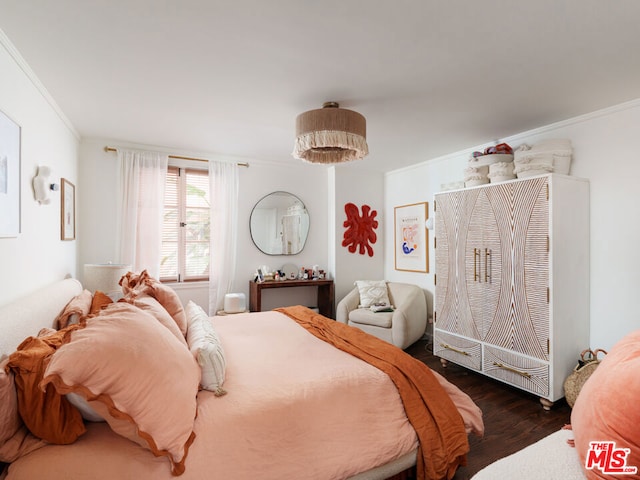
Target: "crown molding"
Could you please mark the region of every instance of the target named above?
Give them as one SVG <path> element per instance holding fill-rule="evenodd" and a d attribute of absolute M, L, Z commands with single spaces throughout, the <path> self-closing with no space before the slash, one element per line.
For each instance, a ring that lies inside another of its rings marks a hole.
<path fill-rule="evenodd" d="M 50 106 L 56 114 L 78 141 L 81 141 L 81 136 L 42 83 L 7 36 L 1 28 L 0 31 L 0 43 L 40 94 Z"/>
<path fill-rule="evenodd" d="M 498 143 L 505 142 L 511 144 L 525 141 L 529 137 L 553 131 L 565 127 L 574 125 L 609 115 L 633 108 L 640 108 L 640 98 L 618 104 L 588 113 L 550 124 L 503 138 L 490 140 L 485 143 L 420 162 L 403 168 L 391 171 L 385 173 L 385 175 L 394 175 L 437 163 L 472 155 L 473 151 L 481 151 L 486 147 Z"/>

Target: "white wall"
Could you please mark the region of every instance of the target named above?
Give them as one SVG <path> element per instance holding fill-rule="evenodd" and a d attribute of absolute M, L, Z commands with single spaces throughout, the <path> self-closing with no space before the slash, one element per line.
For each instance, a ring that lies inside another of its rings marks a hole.
<path fill-rule="evenodd" d="M 21 127 L 21 232 L 17 238 L 0 238 L 0 305 L 7 303 L 40 287 L 61 279 L 66 275 L 76 276 L 76 250 L 78 241 L 60 241 L 60 191 L 51 193 L 51 204 L 40 206 L 33 198 L 32 179 L 40 165 L 49 166 L 52 170 L 51 181 L 59 184 L 62 176 L 77 185 L 78 140 L 77 134 L 4 34 L 0 30 L 0 110 Z M 77 191 L 77 203 L 83 200 Z"/>
<path fill-rule="evenodd" d="M 589 179 L 591 195 L 590 204 L 590 241 L 591 245 L 590 266 L 591 296 L 590 300 L 591 346 L 608 349 L 625 334 L 640 327 L 639 315 L 636 311 L 635 299 L 640 287 L 640 251 L 636 244 L 640 235 L 640 207 L 638 196 L 640 173 L 638 124 L 640 126 L 640 100 L 502 139 L 514 147 L 524 143 L 532 145 L 544 139 L 555 138 L 569 138 L 572 142 L 575 152 L 570 174 Z M 440 190 L 440 184 L 461 180 L 463 169 L 472 150 L 483 149 L 484 145 L 387 174 L 385 186 L 385 212 L 392 212 L 394 206 L 420 201 L 429 201 L 432 216 L 433 195 Z M 433 260 L 428 275 L 394 271 L 392 240 L 385 244 L 385 273 L 387 279 L 411 281 L 433 293 Z M 393 218 L 386 215 L 385 228 L 388 239 L 393 231 Z M 430 259 L 434 258 L 432 235 L 430 241 Z"/>
<path fill-rule="evenodd" d="M 240 159 L 216 155 L 170 150 L 172 154 L 246 162 L 250 162 L 250 168 L 240 168 L 240 192 L 238 230 L 238 257 L 233 291 L 245 293 L 249 299 L 249 280 L 259 266 L 266 265 L 273 269 L 279 269 L 286 263 L 293 263 L 297 266 L 311 267 L 316 264 L 325 269 L 328 269 L 326 232 L 327 218 L 327 167 L 307 165 L 291 158 L 291 165 L 270 164 L 251 159 Z M 115 153 L 103 151 L 105 146 L 119 146 L 161 151 L 167 151 L 167 148 L 132 144 L 106 139 L 83 139 L 80 148 L 80 186 L 82 190 L 83 202 L 79 209 L 81 224 L 78 264 L 91 263 L 117 262 L 115 238 L 116 230 L 116 208 L 114 196 L 117 188 L 117 159 Z M 305 204 L 310 216 L 310 226 L 309 237 L 302 253 L 290 256 L 272 256 L 264 254 L 256 248 L 250 237 L 249 218 L 253 206 L 264 196 L 274 191 L 287 191 L 299 197 Z M 263 309 L 273 308 L 294 302 L 309 305 L 314 303 L 314 294 L 304 289 L 294 292 L 288 289 L 266 293 L 263 302 Z M 206 285 L 180 285 L 177 290 L 183 302 L 192 299 L 205 308 L 209 305 Z"/>
<path fill-rule="evenodd" d="M 331 216 L 329 228 L 331 232 L 328 241 L 333 251 L 329 253 L 335 274 L 335 288 L 336 304 L 353 288 L 355 280 L 371 280 L 384 279 L 384 261 L 385 249 L 384 222 L 385 218 L 384 197 L 384 176 L 381 172 L 368 171 L 352 168 L 352 165 L 336 166 L 331 169 L 332 193 L 329 198 Z M 356 205 L 361 216 L 363 205 L 367 205 L 377 212 L 378 227 L 375 231 L 377 236 L 376 243 L 371 244 L 374 254 L 371 258 L 368 253 L 360 254 L 359 249 L 354 253 L 349 252 L 348 247 L 342 246 L 345 230 L 343 224 L 347 217 L 345 211 L 345 206 L 348 202 Z"/>

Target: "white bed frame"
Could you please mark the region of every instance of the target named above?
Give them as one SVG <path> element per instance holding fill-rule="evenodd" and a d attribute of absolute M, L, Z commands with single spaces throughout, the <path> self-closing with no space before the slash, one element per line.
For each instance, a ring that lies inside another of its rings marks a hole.
<path fill-rule="evenodd" d="M 0 359 L 12 353 L 23 340 L 29 336 L 36 335 L 41 328 L 47 327 L 52 328 L 54 320 L 72 298 L 82 292 L 83 288 L 78 280 L 69 278 L 44 287 L 13 302 L 0 308 Z M 414 450 L 387 464 L 354 476 L 349 480 L 383 480 L 393 476 L 415 465 L 417 452 Z M 0 473 L 0 480 L 4 477 Z"/>
<path fill-rule="evenodd" d="M 82 292 L 82 286 L 78 280 L 69 278 L 44 287 L 13 302 L 0 308 L 0 358 L 4 355 L 10 355 L 26 337 L 37 334 L 40 329 L 46 327 L 52 328 L 54 320 L 72 298 Z"/>

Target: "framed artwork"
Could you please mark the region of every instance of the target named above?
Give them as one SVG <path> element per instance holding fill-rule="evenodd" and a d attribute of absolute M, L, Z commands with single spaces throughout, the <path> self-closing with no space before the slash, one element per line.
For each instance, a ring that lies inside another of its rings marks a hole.
<path fill-rule="evenodd" d="M 20 232 L 20 173 L 21 167 L 20 163 L 21 131 L 20 127 L 4 113 L 0 112 L 0 237 L 17 237 Z"/>
<path fill-rule="evenodd" d="M 75 185 L 63 178 L 61 180 L 61 240 L 75 240 L 76 231 L 75 226 Z"/>
<path fill-rule="evenodd" d="M 422 202 L 413 204 L 395 207 L 394 212 L 394 232 L 395 244 L 394 248 L 395 266 L 396 270 L 428 273 L 428 231 L 425 224 L 428 217 L 428 202 Z"/>

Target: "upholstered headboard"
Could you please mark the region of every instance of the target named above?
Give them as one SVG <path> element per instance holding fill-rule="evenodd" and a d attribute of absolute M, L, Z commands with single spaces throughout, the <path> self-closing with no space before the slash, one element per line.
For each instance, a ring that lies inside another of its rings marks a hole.
<path fill-rule="evenodd" d="M 66 279 L 42 288 L 11 303 L 0 307 L 0 357 L 11 354 L 26 337 L 37 334 L 42 327 L 53 327 L 53 322 L 58 315 L 72 298 L 82 292 L 82 286 L 77 279 Z"/>

